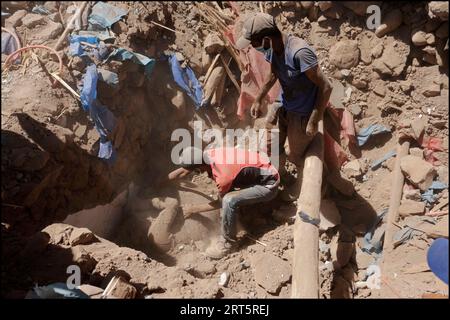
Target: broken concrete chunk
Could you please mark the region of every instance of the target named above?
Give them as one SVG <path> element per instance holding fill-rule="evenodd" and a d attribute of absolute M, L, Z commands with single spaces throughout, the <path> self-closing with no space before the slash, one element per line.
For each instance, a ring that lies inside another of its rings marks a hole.
<path fill-rule="evenodd" d="M 19 10 L 15 12 L 14 13 L 14 14 L 5 20 L 5 27 L 8 28 L 20 26 L 22 23 L 22 18 L 26 16 L 27 15 L 27 11 L 25 10 Z"/>
<path fill-rule="evenodd" d="M 371 54 L 374 58 L 378 58 L 382 55 L 384 47 L 382 42 L 376 45 L 376 46 L 372 48 L 371 53 Z"/>
<path fill-rule="evenodd" d="M 423 191 L 427 190 L 432 184 L 433 180 L 437 173 L 433 165 L 418 157 L 411 155 L 407 155 L 401 159 L 400 166 L 402 171 L 407 179 L 414 185 L 418 187 Z"/>
<path fill-rule="evenodd" d="M 440 94 L 440 86 L 439 84 L 431 83 L 433 84 L 429 84 L 427 87 L 426 86 L 422 92 L 422 94 L 426 97 L 430 97 L 439 96 Z"/>
<path fill-rule="evenodd" d="M 360 51 L 358 47 L 358 42 L 355 40 L 341 40 L 332 46 L 329 53 L 330 59 L 330 63 L 334 65 L 340 69 L 349 69 L 357 65 L 359 61 L 360 55 Z"/>
<path fill-rule="evenodd" d="M 282 285 L 290 280 L 292 273 L 291 267 L 289 263 L 276 256 L 272 254 L 266 253 L 261 254 L 253 258 L 252 263 L 254 269 L 255 281 L 261 286 L 268 292 L 274 294 L 278 292 Z"/>
<path fill-rule="evenodd" d="M 343 170 L 344 174 L 348 177 L 356 177 L 361 175 L 362 174 L 362 170 L 361 165 L 358 159 L 356 159 L 349 162 L 344 165 Z"/>
<path fill-rule="evenodd" d="M 412 155 L 420 158 L 423 159 L 424 153 L 422 149 L 420 148 L 411 148 L 409 151 L 410 155 Z"/>
<path fill-rule="evenodd" d="M 71 246 L 74 246 L 82 244 L 89 244 L 97 240 L 95 236 L 89 229 L 85 228 L 74 228 L 70 235 L 69 242 Z"/>
<path fill-rule="evenodd" d="M 432 1 L 428 3 L 428 17 L 433 18 L 437 17 L 444 21 L 447 21 L 448 19 L 449 7 L 449 3 L 446 1 Z"/>
<path fill-rule="evenodd" d="M 22 19 L 22 24 L 28 28 L 32 28 L 38 25 L 46 23 L 45 22 L 45 18 L 43 15 L 30 13 L 31 14 L 28 14 L 24 17 Z"/>
<path fill-rule="evenodd" d="M 417 46 L 425 46 L 427 43 L 426 35 L 428 35 L 423 31 L 419 30 L 419 31 L 414 32 L 411 39 L 414 45 Z"/>
<path fill-rule="evenodd" d="M 402 200 L 398 210 L 399 215 L 403 217 L 413 215 L 419 215 L 424 213 L 425 207 L 425 203 L 417 201 L 406 199 L 407 200 Z"/>
<path fill-rule="evenodd" d="M 427 119 L 424 117 L 422 117 L 415 120 L 411 123 L 411 127 L 415 139 L 420 139 L 425 130 L 425 127 L 427 123 Z"/>

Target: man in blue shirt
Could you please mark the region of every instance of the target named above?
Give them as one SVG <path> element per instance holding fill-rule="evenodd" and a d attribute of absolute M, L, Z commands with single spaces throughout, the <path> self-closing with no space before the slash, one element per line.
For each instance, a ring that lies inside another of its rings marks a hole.
<path fill-rule="evenodd" d="M 244 23 L 241 36 L 236 43 L 237 49 L 243 49 L 250 45 L 264 54 L 267 61 L 271 63 L 271 71 L 269 76 L 255 100 L 251 108 L 251 116 L 257 118 L 260 114 L 262 101 L 278 78 L 283 92 L 278 99 L 270 106 L 269 115 L 277 110 L 278 116 L 278 125 L 280 132 L 280 171 L 284 166 L 284 144 L 287 137 L 289 142 L 289 160 L 297 166 L 301 176 L 305 152 L 312 139 L 318 130 L 318 121 L 323 118 L 324 110 L 328 102 L 332 90 L 330 82 L 320 69 L 315 51 L 303 39 L 281 32 L 276 25 L 273 17 L 264 13 L 257 13 L 250 16 Z"/>

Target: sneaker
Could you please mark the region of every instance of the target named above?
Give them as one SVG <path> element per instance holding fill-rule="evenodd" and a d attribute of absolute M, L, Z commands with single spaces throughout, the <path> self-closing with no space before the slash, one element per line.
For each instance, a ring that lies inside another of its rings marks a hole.
<path fill-rule="evenodd" d="M 232 247 L 232 243 L 224 238 L 223 237 L 216 241 L 213 241 L 210 246 L 206 249 L 205 254 L 207 256 L 212 259 L 220 259 L 226 256 L 231 251 Z"/>

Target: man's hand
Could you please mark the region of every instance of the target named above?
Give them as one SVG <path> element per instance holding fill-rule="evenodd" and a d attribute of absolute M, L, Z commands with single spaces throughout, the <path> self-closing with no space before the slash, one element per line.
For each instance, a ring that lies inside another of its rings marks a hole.
<path fill-rule="evenodd" d="M 261 105 L 261 101 L 257 100 L 255 100 L 251 107 L 250 113 L 251 111 L 251 116 L 255 119 L 259 117 L 260 113 Z"/>
<path fill-rule="evenodd" d="M 319 113 L 317 110 L 318 109 L 314 109 L 310 116 L 310 117 L 307 124 L 306 133 L 309 136 L 314 136 L 318 131 Z"/>

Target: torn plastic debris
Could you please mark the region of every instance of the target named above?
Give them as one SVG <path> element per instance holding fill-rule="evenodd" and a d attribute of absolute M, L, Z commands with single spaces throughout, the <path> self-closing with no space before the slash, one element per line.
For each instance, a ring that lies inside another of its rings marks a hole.
<path fill-rule="evenodd" d="M 113 51 L 106 59 L 103 63 L 107 63 L 110 60 L 116 60 L 121 61 L 130 60 L 133 62 L 144 66 L 144 73 L 147 78 L 150 78 L 153 69 L 155 64 L 155 59 L 149 58 L 141 54 L 132 52 L 127 50 L 123 48 L 118 48 Z"/>
<path fill-rule="evenodd" d="M 84 42 L 95 45 L 97 46 L 99 43 L 99 39 L 95 36 L 86 36 L 74 35 L 70 35 L 69 40 L 70 44 L 69 48 L 70 50 L 70 54 L 73 56 L 81 56 L 85 54 L 84 49 L 82 46 L 81 42 Z"/>
<path fill-rule="evenodd" d="M 107 3 L 103 2 L 97 2 L 92 8 L 91 13 L 89 17 L 89 23 L 95 27 L 99 27 L 104 29 L 109 28 L 115 23 L 120 20 L 123 16 L 127 15 L 128 11 L 124 9 L 116 7 Z"/>
<path fill-rule="evenodd" d="M 438 191 L 449 188 L 448 187 L 448 185 L 442 182 L 438 181 L 433 181 L 431 185 L 426 191 L 421 194 L 421 199 L 427 203 L 428 204 L 432 204 L 437 200 L 437 196 L 434 193 L 434 191 Z"/>
<path fill-rule="evenodd" d="M 49 15 L 52 13 L 49 10 L 42 5 L 36 5 L 34 8 L 33 6 L 32 13 L 44 15 Z"/>
<path fill-rule="evenodd" d="M 77 32 L 79 36 L 92 36 L 96 37 L 101 41 L 105 41 L 105 42 L 116 39 L 116 38 L 107 31 L 105 30 L 94 31 L 92 30 L 81 30 Z"/>
<path fill-rule="evenodd" d="M 372 162 L 371 167 L 372 170 L 375 170 L 379 168 L 383 162 L 387 160 L 392 157 L 396 156 L 396 150 L 392 150 L 387 153 L 381 158 Z"/>
<path fill-rule="evenodd" d="M 90 297 L 84 293 L 84 292 L 77 288 L 71 289 L 68 288 L 67 284 L 59 282 L 55 283 L 45 286 L 36 286 L 28 292 L 25 298 L 28 299 L 62 299 L 66 298 L 73 299 L 89 299 Z"/>
<path fill-rule="evenodd" d="M 97 94 L 97 89 L 98 73 L 95 64 L 91 64 L 86 69 L 86 73 L 83 77 L 83 85 L 80 93 L 80 97 L 83 109 L 88 112 L 95 125 L 96 130 L 100 133 L 100 147 L 98 157 L 106 160 L 109 164 L 113 164 L 116 158 L 115 154 L 115 150 L 112 145 L 111 141 L 108 141 L 108 135 L 112 133 L 116 122 L 114 116 L 107 107 L 102 105 L 96 100 Z"/>
<path fill-rule="evenodd" d="M 364 235 L 363 242 L 363 246 L 360 250 L 369 254 L 375 253 L 376 254 L 380 254 L 382 250 L 383 246 L 383 241 L 377 241 L 373 243 L 372 242 L 372 238 L 378 225 L 389 210 L 386 208 L 381 211 L 381 212 L 377 217 L 374 222 L 374 223 L 368 232 Z M 383 239 L 384 235 L 380 238 Z"/>
<path fill-rule="evenodd" d="M 17 46 L 17 44 L 14 38 L 11 34 L 6 32 L 2 32 L 1 35 L 1 53 L 4 54 L 8 55 L 12 53 L 18 49 Z M 18 59 L 17 58 L 16 63 L 18 63 Z"/>
<path fill-rule="evenodd" d="M 367 142 L 370 137 L 370 136 L 378 134 L 387 132 L 391 132 L 390 129 L 389 129 L 382 125 L 378 124 L 373 124 L 368 127 L 361 129 L 357 136 L 358 142 L 358 146 L 362 146 Z"/>
<path fill-rule="evenodd" d="M 203 90 L 200 83 L 197 79 L 192 69 L 188 65 L 186 68 L 182 68 L 179 63 L 175 55 L 173 54 L 169 56 L 169 61 L 171 68 L 172 73 L 174 80 L 187 94 L 190 98 L 194 101 L 196 110 L 198 110 L 202 106 Z"/>

